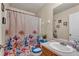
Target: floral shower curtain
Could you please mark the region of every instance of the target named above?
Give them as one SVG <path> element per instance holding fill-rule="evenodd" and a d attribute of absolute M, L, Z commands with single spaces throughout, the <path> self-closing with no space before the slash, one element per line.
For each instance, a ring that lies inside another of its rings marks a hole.
<path fill-rule="evenodd" d="M 6 27 L 6 34 L 8 32 L 11 36 L 15 36 L 14 35 L 19 33 L 20 32 L 24 32 L 26 34 L 31 34 L 35 29 L 38 33 L 39 27 L 39 25 L 38 20 L 39 22 L 38 17 L 36 17 L 28 15 L 22 13 L 11 11 L 8 10 L 7 12 L 7 16 Z"/>
<path fill-rule="evenodd" d="M 5 56 L 9 56 L 13 55 L 16 56 L 25 55 L 29 55 L 30 50 L 29 45 L 33 45 L 38 43 L 37 42 L 36 37 L 35 37 L 31 39 L 29 37 L 29 44 L 28 41 L 27 36 L 28 38 L 27 34 L 31 34 L 34 32 L 32 31 L 37 31 L 38 33 L 39 25 L 39 21 L 37 17 L 32 16 L 21 13 L 8 10 L 7 9 L 7 13 L 6 28 L 6 32 L 5 30 L 6 34 L 6 45 L 4 49 L 4 54 Z"/>

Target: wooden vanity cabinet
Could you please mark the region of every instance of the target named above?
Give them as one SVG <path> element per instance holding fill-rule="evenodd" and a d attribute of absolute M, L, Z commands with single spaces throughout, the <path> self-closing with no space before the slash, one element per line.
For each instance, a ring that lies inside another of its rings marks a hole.
<path fill-rule="evenodd" d="M 42 46 L 42 52 L 41 56 L 57 56 L 57 54 L 56 53 L 49 50 L 49 49 L 44 46 Z"/>

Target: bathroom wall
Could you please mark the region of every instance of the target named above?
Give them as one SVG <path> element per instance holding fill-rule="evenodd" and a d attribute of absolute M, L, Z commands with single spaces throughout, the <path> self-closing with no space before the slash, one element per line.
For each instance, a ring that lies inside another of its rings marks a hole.
<path fill-rule="evenodd" d="M 0 25 L 0 32 L 1 30 L 0 35 L 0 44 L 2 44 L 3 45 L 5 41 L 5 24 L 2 24 L 2 17 L 5 17 L 6 19 L 6 13 L 5 9 L 9 6 L 7 3 L 3 3 L 4 5 L 4 11 L 3 13 L 0 8 L 0 12 L 1 10 L 0 15 L 0 20 L 1 18 Z"/>
<path fill-rule="evenodd" d="M 6 2 L 5 4 L 4 2 L 4 12 L 2 12 L 1 8 L 0 11 L 0 32 L 1 30 L 0 35 L 0 44 L 3 45 L 5 40 L 5 24 L 2 24 L 2 18 L 5 17 L 5 9 L 7 6 Z M 0 55 L 4 55 L 3 54 L 4 49 L 2 49 L 4 48 L 0 49 Z M 1 7 L 1 2 L 0 4 L 0 9 Z"/>
<path fill-rule="evenodd" d="M 1 22 L 2 18 L 2 14 L 1 7 L 1 2 L 0 5 L 0 32 L 2 31 L 1 27 L 2 29 L 2 20 Z M 2 39 L 1 41 L 2 37 L 2 33 L 0 33 L 0 45 L 2 43 Z"/>
<path fill-rule="evenodd" d="M 54 14 L 55 26 L 56 31 L 57 29 L 57 34 L 58 38 L 69 39 L 69 15 L 74 13 L 79 12 L 79 5 L 73 7 L 69 9 L 67 9 L 67 10 L 62 12 L 55 15 Z M 67 22 L 67 26 L 63 26 L 63 22 Z M 62 23 L 59 24 L 58 21 L 58 20 L 62 20 Z M 60 26 L 60 28 L 57 28 L 57 25 L 61 25 Z"/>
<path fill-rule="evenodd" d="M 54 4 L 47 4 L 41 8 L 37 14 L 41 19 L 41 34 L 47 34 L 48 38 L 48 40 L 51 40 L 53 37 L 53 23 L 52 25 L 53 21 L 53 8 L 57 7 L 57 6 L 61 4 L 56 3 L 58 4 L 52 3 Z"/>
<path fill-rule="evenodd" d="M 2 24 L 2 41 L 3 43 L 2 44 L 6 43 L 5 42 L 5 25 L 7 24 Z M 5 19 L 7 14 L 6 13 L 6 8 L 10 6 L 9 5 L 8 3 L 4 3 L 5 9 L 5 10 L 2 14 L 3 17 L 4 15 Z"/>

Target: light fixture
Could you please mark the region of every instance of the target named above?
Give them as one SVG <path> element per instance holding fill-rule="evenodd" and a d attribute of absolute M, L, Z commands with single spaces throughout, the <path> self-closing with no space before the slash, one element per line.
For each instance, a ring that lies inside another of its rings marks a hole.
<path fill-rule="evenodd" d="M 49 23 L 50 23 L 50 20 L 46 21 Z"/>

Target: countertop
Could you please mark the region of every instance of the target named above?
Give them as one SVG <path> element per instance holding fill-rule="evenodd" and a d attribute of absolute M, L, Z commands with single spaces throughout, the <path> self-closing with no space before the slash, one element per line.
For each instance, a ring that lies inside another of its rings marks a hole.
<path fill-rule="evenodd" d="M 54 49 L 49 46 L 49 43 L 57 42 L 54 40 L 51 41 L 49 41 L 45 43 L 41 43 L 41 45 L 46 47 L 47 48 L 51 51 L 53 52 L 53 51 L 59 56 L 79 56 L 79 51 L 77 51 L 77 50 L 73 48 L 75 50 L 72 52 L 61 52 Z"/>

